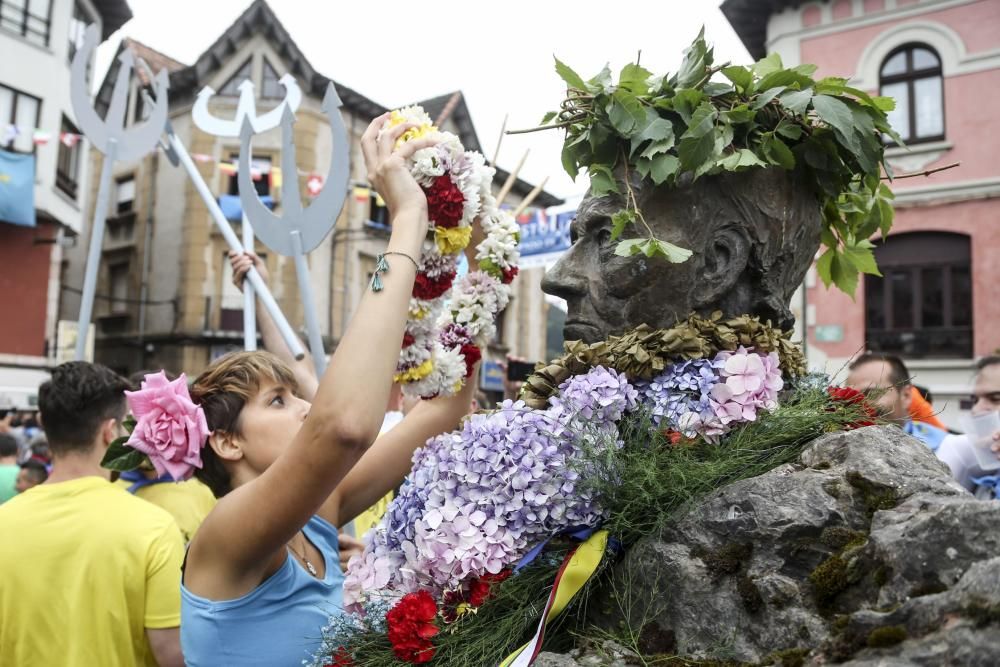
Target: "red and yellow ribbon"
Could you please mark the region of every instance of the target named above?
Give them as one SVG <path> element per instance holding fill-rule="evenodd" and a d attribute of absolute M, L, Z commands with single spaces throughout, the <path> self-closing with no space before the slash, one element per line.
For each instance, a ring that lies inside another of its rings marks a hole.
<path fill-rule="evenodd" d="M 500 667 L 529 667 L 540 651 L 547 625 L 563 611 L 595 573 L 604 556 L 608 541 L 608 532 L 600 529 L 566 556 L 558 572 L 551 592 L 535 635 L 531 640 L 500 663 Z"/>

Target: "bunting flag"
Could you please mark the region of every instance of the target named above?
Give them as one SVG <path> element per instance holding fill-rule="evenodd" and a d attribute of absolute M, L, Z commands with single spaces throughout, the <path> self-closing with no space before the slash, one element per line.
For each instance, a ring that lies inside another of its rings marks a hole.
<path fill-rule="evenodd" d="M 35 158 L 33 154 L 14 153 L 0 150 L 0 221 L 31 227 L 36 225 L 34 200 Z"/>
<path fill-rule="evenodd" d="M 608 530 L 595 531 L 588 539 L 566 555 L 558 572 L 535 634 L 532 639 L 500 663 L 500 667 L 527 667 L 531 665 L 541 649 L 547 625 L 563 611 L 595 573 L 603 558 L 608 544 Z"/>

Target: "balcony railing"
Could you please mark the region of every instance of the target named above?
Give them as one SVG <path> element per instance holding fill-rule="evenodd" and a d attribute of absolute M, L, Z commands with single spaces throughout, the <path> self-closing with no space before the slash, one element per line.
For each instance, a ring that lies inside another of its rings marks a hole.
<path fill-rule="evenodd" d="M 894 329 L 890 330 L 868 329 L 866 333 L 867 347 L 873 351 L 895 354 L 908 358 L 971 358 L 973 350 L 973 327 L 926 327 L 919 329 Z"/>

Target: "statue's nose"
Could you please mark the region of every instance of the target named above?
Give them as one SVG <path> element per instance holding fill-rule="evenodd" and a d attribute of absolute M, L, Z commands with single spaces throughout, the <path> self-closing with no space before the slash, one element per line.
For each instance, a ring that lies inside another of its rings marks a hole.
<path fill-rule="evenodd" d="M 573 297 L 586 293 L 586 279 L 575 250 L 571 247 L 544 276 L 541 284 L 542 292 L 568 300 Z"/>

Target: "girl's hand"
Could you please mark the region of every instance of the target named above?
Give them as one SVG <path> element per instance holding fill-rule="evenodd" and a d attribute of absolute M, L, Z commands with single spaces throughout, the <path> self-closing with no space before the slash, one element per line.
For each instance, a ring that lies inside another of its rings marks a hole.
<path fill-rule="evenodd" d="M 423 191 L 411 174 L 406 162 L 417 150 L 435 145 L 441 140 L 440 135 L 411 140 L 396 147 L 397 140 L 407 131 L 418 126 L 411 123 L 403 124 L 381 132 L 390 116 L 386 113 L 372 121 L 362 137 L 361 145 L 368 173 L 368 180 L 386 202 L 391 216 L 395 218 L 403 211 L 417 212 L 421 219 L 426 220 L 427 201 Z"/>
<path fill-rule="evenodd" d="M 260 275 L 262 280 L 265 284 L 268 282 L 269 276 L 264 261 L 253 252 L 245 252 L 240 254 L 230 250 L 228 255 L 233 274 L 233 284 L 242 291 L 245 277 L 251 266 L 255 267 Z"/>

